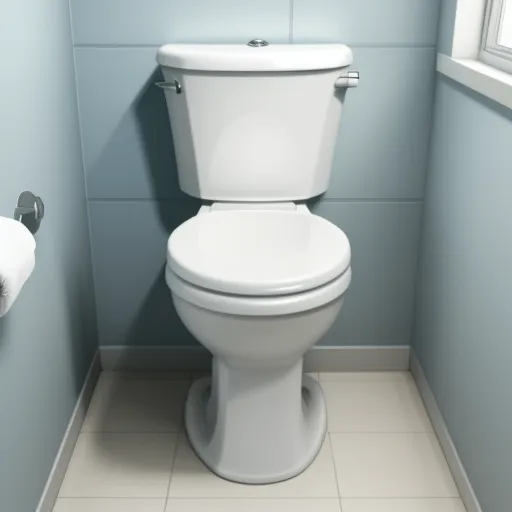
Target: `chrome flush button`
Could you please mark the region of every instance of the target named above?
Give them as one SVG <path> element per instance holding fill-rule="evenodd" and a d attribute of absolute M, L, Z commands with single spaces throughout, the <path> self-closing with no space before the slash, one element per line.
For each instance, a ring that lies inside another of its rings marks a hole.
<path fill-rule="evenodd" d="M 269 45 L 270 44 L 266 41 L 261 39 L 255 39 L 246 44 L 248 45 L 246 46 L 255 47 L 264 47 Z"/>

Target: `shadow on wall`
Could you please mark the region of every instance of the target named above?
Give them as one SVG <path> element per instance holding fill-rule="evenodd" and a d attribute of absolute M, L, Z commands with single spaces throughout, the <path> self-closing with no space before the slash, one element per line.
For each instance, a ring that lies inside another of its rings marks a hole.
<path fill-rule="evenodd" d="M 109 100 L 109 96 L 117 93 L 113 88 L 107 89 L 105 98 L 97 97 L 97 92 L 92 98 L 85 94 L 82 105 L 83 109 L 92 108 L 92 113 L 85 110 L 82 115 L 88 123 L 98 124 L 98 134 L 88 129 L 85 133 L 85 147 L 89 192 L 89 198 L 108 200 L 115 199 L 155 199 L 185 199 L 189 197 L 180 190 L 178 179 L 176 160 L 169 117 L 164 92 L 154 84 L 164 79 L 159 69 L 152 69 L 136 91 L 121 89 L 120 98 L 112 98 L 113 105 L 110 109 L 106 104 Z M 104 118 L 97 102 L 103 105 L 106 111 Z"/>
<path fill-rule="evenodd" d="M 137 131 L 142 144 L 142 149 L 152 188 L 152 197 L 157 198 L 168 197 L 171 191 L 173 199 L 192 199 L 179 188 L 178 171 L 175 152 L 171 125 L 164 91 L 156 86 L 156 82 L 164 81 L 161 69 L 156 69 L 148 79 L 143 88 L 135 100 L 134 107 L 137 123 Z M 166 217 L 164 213 L 161 220 L 165 223 Z"/>
<path fill-rule="evenodd" d="M 140 138 L 143 143 L 143 151 L 145 155 L 147 166 L 150 171 L 150 176 L 153 192 L 153 197 L 169 197 L 166 191 L 172 191 L 172 198 L 179 199 L 192 199 L 179 188 L 178 169 L 173 139 L 172 126 L 166 100 L 166 95 L 175 95 L 176 93 L 172 91 L 165 92 L 154 84 L 165 80 L 160 69 L 156 69 L 149 78 L 135 103 L 135 110 Z M 185 93 L 175 99 L 178 101 L 186 101 Z M 186 125 L 181 125 L 179 129 L 185 129 Z"/>
<path fill-rule="evenodd" d="M 135 108 L 139 131 L 147 160 L 154 196 L 158 198 L 164 188 L 171 186 L 169 190 L 178 191 L 179 196 L 171 205 L 169 201 L 158 201 L 159 217 L 162 225 L 169 235 L 180 225 L 191 217 L 195 216 L 201 205 L 200 200 L 190 197 L 179 189 L 178 172 L 170 120 L 164 91 L 156 86 L 156 82 L 165 81 L 161 71 L 157 69 L 150 77 L 136 101 Z M 164 344 L 172 338 L 173 344 L 180 345 L 198 344 L 179 317 L 173 304 L 170 291 L 165 280 L 165 250 L 162 254 L 163 264 L 130 327 L 127 343 L 131 345 L 141 344 L 141 340 L 149 338 L 156 344 Z"/>
<path fill-rule="evenodd" d="M 71 268 L 66 268 L 66 274 L 64 280 L 65 312 L 64 317 L 67 323 L 70 334 L 70 342 L 73 346 L 70 352 L 74 369 L 73 374 L 76 397 L 80 392 L 84 382 L 84 377 L 89 367 L 89 363 L 92 359 L 97 349 L 98 337 L 93 287 L 91 281 L 91 273 L 71 264 Z M 85 366 L 84 361 L 88 362 Z"/>
<path fill-rule="evenodd" d="M 0 318 L 0 359 L 4 345 L 4 341 L 7 337 L 7 324 L 6 326 L 7 319 L 5 318 Z"/>
<path fill-rule="evenodd" d="M 197 343 L 182 323 L 177 314 L 165 278 L 166 246 L 169 235 L 180 225 L 197 214 L 201 204 L 199 200 L 186 195 L 179 188 L 177 168 L 170 123 L 164 92 L 153 84 L 163 80 L 160 70 L 154 70 L 147 79 L 105 146 L 96 169 L 112 171 L 110 180 L 120 183 L 126 170 L 125 179 L 132 179 L 135 191 L 131 197 L 139 197 L 140 174 L 145 173 L 146 186 L 150 186 L 150 201 L 137 199 L 119 202 L 114 205 L 108 201 L 93 202 L 91 210 L 97 278 L 96 288 L 99 305 L 101 343 L 136 345 L 189 345 Z M 119 156 L 123 146 L 133 145 L 134 140 L 139 145 L 136 149 L 125 148 L 134 158 L 125 161 L 127 168 L 123 168 L 122 163 L 114 161 L 115 155 Z M 123 253 L 122 261 L 117 257 Z"/>
<path fill-rule="evenodd" d="M 171 344 L 175 346 L 184 346 L 197 345 L 198 343 L 183 324 L 177 313 L 172 300 L 170 291 L 165 281 L 165 265 L 158 273 L 149 291 L 145 296 L 127 330 L 126 345 L 164 345 Z"/>

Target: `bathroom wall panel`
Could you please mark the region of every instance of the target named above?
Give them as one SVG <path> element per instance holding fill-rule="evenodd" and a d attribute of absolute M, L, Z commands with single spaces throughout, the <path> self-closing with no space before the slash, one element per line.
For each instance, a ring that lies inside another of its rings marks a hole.
<path fill-rule="evenodd" d="M 354 48 L 355 62 L 353 67 L 361 72 L 362 80 L 359 88 L 347 91 L 330 186 L 326 194 L 328 198 L 421 199 L 426 165 L 433 91 L 435 50 L 422 48 Z M 79 48 L 75 49 L 86 172 L 89 198 L 179 198 L 184 196 L 178 184 L 170 124 L 163 92 L 153 84 L 162 78 L 155 61 L 156 47 L 146 48 Z"/>
<path fill-rule="evenodd" d="M 8 315 L 0 319 L 0 512 L 34 512 L 48 477 L 97 346 L 97 334 L 86 203 L 68 0 L 18 0 L 14 2 L 2 2 L 2 28 L 0 32 L 0 55 L 2 63 L 0 105 L 0 215 L 11 217 L 19 192 L 28 189 L 41 196 L 45 204 L 45 216 L 36 237 L 36 266 Z"/>
<path fill-rule="evenodd" d="M 512 138 L 512 112 L 446 78 L 440 76 L 437 87 L 431 157 L 426 192 L 425 213 L 421 246 L 414 340 L 413 345 L 483 510 L 487 512 L 502 512 L 510 509 L 512 498 L 510 479 L 512 472 L 512 411 L 510 407 L 512 344 L 512 302 L 510 297 L 512 286 L 512 233 L 510 220 L 512 216 L 512 159 L 510 149 Z"/>
<path fill-rule="evenodd" d="M 340 227 L 347 235 L 351 243 L 353 276 L 342 311 L 331 331 L 320 342 L 324 345 L 409 345 L 410 339 L 417 255 L 422 206 L 421 202 L 337 202 L 327 201 L 318 203 L 312 207 L 313 212 L 326 218 Z"/>
<path fill-rule="evenodd" d="M 436 42 L 438 12 L 440 0 L 318 0 L 294 0 L 294 12 L 293 37 L 295 42 L 342 42 L 354 45 L 418 45 L 433 46 Z"/>
<path fill-rule="evenodd" d="M 98 316 L 100 345 L 188 345 L 196 342 L 178 318 L 172 303 L 170 292 L 165 282 L 166 247 L 169 233 L 186 220 L 196 214 L 200 206 L 199 202 L 191 200 L 179 201 L 133 201 L 111 202 L 95 201 L 90 203 L 90 215 Z"/>
<path fill-rule="evenodd" d="M 352 67 L 361 73 L 360 87 L 347 90 L 334 160 L 331 182 L 325 197 L 334 198 L 417 199 L 422 197 L 427 160 L 435 71 L 435 48 L 365 48 L 355 47 L 354 52 L 354 63 Z"/>
<path fill-rule="evenodd" d="M 215 0 L 135 0 L 128 2 L 124 0 L 71 0 L 74 25 L 75 44 L 104 45 L 158 45 L 166 43 L 207 42 L 245 43 L 254 38 L 263 38 L 275 43 L 288 41 L 290 33 L 290 0 Z"/>
<path fill-rule="evenodd" d="M 453 41 L 456 12 L 458 0 L 442 0 L 440 10 L 438 34 L 438 43 L 437 45 L 438 51 L 450 55 Z"/>
<path fill-rule="evenodd" d="M 75 50 L 84 157 L 89 198 L 168 198 L 184 196 L 178 184 L 170 123 L 163 91 L 153 84 L 163 79 L 155 61 L 157 47 L 146 48 L 79 48 Z"/>
<path fill-rule="evenodd" d="M 78 87 L 93 242 L 101 344 L 188 344 L 194 342 L 176 317 L 161 273 L 165 258 L 165 241 L 178 220 L 194 214 L 198 204 L 179 191 L 170 128 L 163 93 L 151 84 L 162 76 L 155 63 L 156 48 L 164 42 L 243 42 L 260 36 L 274 43 L 288 42 L 293 32 L 295 42 L 344 42 L 353 45 L 356 59 L 352 68 L 361 70 L 361 87 L 348 92 L 335 156 L 331 185 L 324 200 L 316 207 L 348 230 L 354 247 L 354 280 L 342 316 L 322 344 L 407 344 L 409 340 L 411 292 L 414 286 L 415 239 L 425 172 L 433 91 L 438 0 L 363 0 L 355 2 L 347 0 L 266 0 L 259 2 L 148 0 L 133 0 L 128 8 L 122 0 L 72 0 Z M 397 243 L 388 247 L 385 260 L 378 258 L 382 236 Z M 116 259 L 116 247 L 126 247 L 128 255 L 121 265 Z M 383 279 L 394 295 L 391 302 L 379 284 Z M 160 222 L 164 211 L 175 218 L 176 222 Z M 130 280 L 136 275 L 137 287 L 130 294 Z M 139 241 L 147 238 L 147 248 Z"/>
<path fill-rule="evenodd" d="M 185 345 L 196 343 L 181 323 L 174 310 L 169 292 L 163 278 L 163 271 L 166 261 L 166 244 L 169 232 L 197 211 L 199 203 L 190 201 L 134 201 L 111 202 L 93 201 L 90 206 L 99 324 L 100 342 L 105 345 L 128 344 L 153 345 Z M 343 203 L 326 201 L 311 205 L 313 211 L 340 226 L 347 234 L 351 242 L 353 254 L 353 278 L 340 319 L 320 343 L 326 345 L 408 345 L 420 219 L 421 203 L 363 202 L 349 202 Z"/>

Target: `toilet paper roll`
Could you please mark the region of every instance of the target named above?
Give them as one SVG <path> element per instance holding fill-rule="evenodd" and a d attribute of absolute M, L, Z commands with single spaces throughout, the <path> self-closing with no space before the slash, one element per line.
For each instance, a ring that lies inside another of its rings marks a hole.
<path fill-rule="evenodd" d="M 10 309 L 33 270 L 35 265 L 35 250 L 36 244 L 34 238 L 28 229 L 20 222 L 0 216 L 0 317 L 4 316 Z"/>

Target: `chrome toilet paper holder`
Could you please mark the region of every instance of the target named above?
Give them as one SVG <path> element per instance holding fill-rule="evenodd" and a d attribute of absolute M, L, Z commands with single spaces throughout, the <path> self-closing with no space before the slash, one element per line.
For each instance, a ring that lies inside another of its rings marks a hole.
<path fill-rule="evenodd" d="M 14 210 L 14 219 L 21 222 L 23 224 L 34 234 L 38 231 L 42 220 L 44 216 L 44 204 L 41 198 L 29 191 L 22 191 L 18 198 L 17 205 Z"/>

